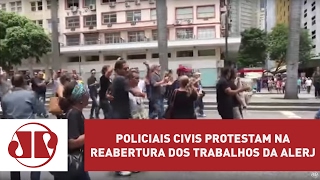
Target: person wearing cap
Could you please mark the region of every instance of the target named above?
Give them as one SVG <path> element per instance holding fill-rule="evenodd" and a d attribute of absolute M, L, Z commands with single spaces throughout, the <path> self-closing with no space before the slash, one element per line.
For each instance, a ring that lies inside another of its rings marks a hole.
<path fill-rule="evenodd" d="M 49 82 L 44 80 L 43 76 L 43 72 L 41 71 L 39 71 L 37 75 L 33 78 L 31 84 L 32 82 L 32 89 L 36 95 L 36 97 L 38 101 L 38 110 L 37 116 L 42 117 L 48 118 L 49 117 L 47 112 L 45 108 L 46 95 L 47 85 Z"/>
<path fill-rule="evenodd" d="M 96 76 L 95 78 L 96 72 L 95 68 L 90 71 L 91 72 L 91 76 L 87 79 L 87 83 L 89 91 L 90 97 L 92 100 L 92 104 L 90 114 L 90 119 L 94 119 L 94 113 L 96 119 L 99 119 L 99 104 L 97 99 L 98 95 L 98 89 L 99 81 L 98 83 Z"/>
<path fill-rule="evenodd" d="M 151 66 L 151 70 L 152 72 L 150 77 L 151 93 L 151 97 L 149 101 L 149 113 L 150 119 L 156 119 L 154 118 L 162 119 L 164 114 L 164 104 L 165 86 L 169 79 L 168 77 L 163 78 L 160 76 L 161 66 L 156 64 Z"/>

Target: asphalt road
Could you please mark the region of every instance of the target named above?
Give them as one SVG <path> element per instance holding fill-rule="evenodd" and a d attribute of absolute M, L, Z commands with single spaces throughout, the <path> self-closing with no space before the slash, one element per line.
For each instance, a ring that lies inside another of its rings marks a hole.
<path fill-rule="evenodd" d="M 278 179 L 285 180 L 309 180 L 320 179 L 317 173 L 311 172 L 143 172 L 135 174 L 129 177 L 116 177 L 113 172 L 90 172 L 91 179 L 94 180 L 160 180 L 225 180 L 266 180 L 270 179 L 274 180 Z M 315 112 L 302 112 L 280 111 L 273 111 L 269 112 L 263 111 L 247 111 L 244 116 L 249 119 L 256 119 L 260 118 L 267 119 L 305 119 L 314 117 Z M 219 119 L 218 113 L 214 111 L 206 111 L 207 119 Z M 52 176 L 47 172 L 43 172 L 40 180 L 53 180 Z M 0 172 L 0 180 L 9 180 L 9 172 Z M 22 172 L 22 180 L 30 180 L 30 172 Z M 89 111 L 85 109 L 85 116 L 88 117 L 89 115 Z"/>

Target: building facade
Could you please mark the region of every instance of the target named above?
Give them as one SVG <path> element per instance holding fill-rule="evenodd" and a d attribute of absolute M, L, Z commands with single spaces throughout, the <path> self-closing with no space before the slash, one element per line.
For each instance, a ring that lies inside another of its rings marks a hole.
<path fill-rule="evenodd" d="M 305 0 L 303 1 L 302 2 L 302 6 L 301 21 L 301 25 L 303 28 L 308 30 L 312 39 L 313 43 L 313 54 L 319 56 L 320 56 L 320 22 L 316 20 L 320 18 L 320 1 L 312 0 Z"/>
<path fill-rule="evenodd" d="M 258 13 L 258 28 L 262 30 L 266 30 L 266 15 L 265 8 L 261 8 L 259 12 Z"/>
<path fill-rule="evenodd" d="M 260 10 L 260 0 L 230 0 L 230 10 L 231 28 L 231 32 L 230 32 L 232 37 L 239 37 L 241 32 L 245 30 L 245 29 L 252 28 L 252 27 L 257 28 L 259 27 L 258 20 L 258 13 Z"/>
<path fill-rule="evenodd" d="M 276 1 L 278 0 L 263 0 L 266 2 L 264 2 L 265 7 L 264 5 L 265 10 L 266 28 L 267 32 L 269 32 L 275 27 L 276 23 L 276 12 L 277 14 L 276 9 L 277 11 L 276 6 Z"/>
<path fill-rule="evenodd" d="M 144 66 L 142 62 L 147 60 L 151 63 L 159 63 L 159 58 L 157 47 L 157 21 L 155 0 L 59 0 L 59 18 L 60 48 L 62 64 L 63 68 L 70 70 L 76 70 L 84 74 L 88 75 L 91 69 L 99 69 L 104 65 L 113 65 L 116 59 L 120 56 L 127 60 L 131 67 L 137 67 L 141 69 L 143 75 Z M 221 59 L 221 54 L 224 50 L 224 39 L 221 35 L 221 23 L 220 16 L 222 11 L 226 9 L 219 0 L 199 0 L 195 1 L 175 0 L 167 0 L 167 6 L 168 16 L 167 25 L 168 29 L 169 69 L 175 69 L 180 65 L 185 65 L 200 71 L 203 76 L 203 84 L 206 86 L 214 86 L 217 78 L 218 68 L 223 67 L 223 59 Z M 36 23 L 42 26 L 50 33 L 51 24 L 50 15 L 50 0 L 47 1 L 43 0 L 38 1 L 28 0 L 19 1 L 15 0 L 0 1 L 1 7 L 8 11 L 13 11 L 26 16 L 31 19 Z M 237 51 L 240 43 L 240 38 L 229 38 L 229 51 Z M 47 62 L 46 66 L 50 66 L 51 57 L 47 56 L 43 62 Z M 33 64 L 34 67 L 42 68 L 44 64 Z M 26 63 L 20 69 L 26 68 Z"/>
<path fill-rule="evenodd" d="M 288 24 L 289 22 L 290 5 L 290 0 L 276 0 L 276 10 L 277 8 L 276 19 L 277 17 L 276 22 L 278 24 L 283 24 L 281 23 Z"/>

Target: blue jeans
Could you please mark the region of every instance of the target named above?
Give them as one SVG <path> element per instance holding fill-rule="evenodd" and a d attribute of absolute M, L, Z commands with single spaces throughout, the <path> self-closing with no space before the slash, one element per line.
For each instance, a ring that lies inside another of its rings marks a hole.
<path fill-rule="evenodd" d="M 90 94 L 90 98 L 92 99 L 92 104 L 90 112 L 90 118 L 93 118 L 95 115 L 95 118 L 99 118 L 99 111 L 100 109 L 99 104 L 97 99 L 97 95 L 93 94 Z"/>
<path fill-rule="evenodd" d="M 10 179 L 13 180 L 21 180 L 21 177 L 20 172 L 10 172 Z M 41 172 L 31 172 L 30 176 L 30 180 L 40 180 Z"/>
<path fill-rule="evenodd" d="M 45 106 L 46 97 L 45 93 L 43 94 L 35 93 L 36 95 L 38 110 L 37 115 L 47 115 L 47 112 Z"/>
<path fill-rule="evenodd" d="M 152 99 L 149 103 L 149 118 L 152 119 L 156 119 L 154 118 L 158 117 L 158 119 L 163 119 L 164 113 L 164 98 L 161 97 L 161 98 Z M 150 111 L 150 107 L 151 105 L 151 109 Z"/>
<path fill-rule="evenodd" d="M 203 99 L 204 98 L 200 97 L 196 100 L 195 104 L 195 108 L 199 108 L 198 111 L 199 114 L 202 115 L 204 114 L 203 109 L 204 111 L 204 106 Z"/>

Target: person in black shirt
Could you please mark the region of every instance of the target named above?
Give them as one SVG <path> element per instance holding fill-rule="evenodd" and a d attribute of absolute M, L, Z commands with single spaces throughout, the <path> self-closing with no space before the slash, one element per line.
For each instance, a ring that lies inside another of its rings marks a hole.
<path fill-rule="evenodd" d="M 229 68 L 226 68 L 222 70 L 222 73 L 220 78 L 217 83 L 216 88 L 217 108 L 220 115 L 222 119 L 234 119 L 233 112 L 233 104 L 232 97 L 239 93 L 250 89 L 250 87 L 244 87 L 239 89 L 233 90 L 232 90 L 230 86 L 230 82 L 231 72 L 233 69 Z"/>
<path fill-rule="evenodd" d="M 87 83 L 89 91 L 90 97 L 92 100 L 92 105 L 90 113 L 90 119 L 94 119 L 93 115 L 95 114 L 95 118 L 99 119 L 99 105 L 97 100 L 98 92 L 97 87 L 99 83 L 97 81 L 96 76 L 95 78 L 96 72 L 95 68 L 90 71 L 91 72 L 91 76 L 87 79 Z"/>
<path fill-rule="evenodd" d="M 84 84 L 80 82 L 76 81 L 71 81 L 64 86 L 63 97 L 59 100 L 59 104 L 60 108 L 64 111 L 68 120 L 68 153 L 72 155 L 73 154 L 79 155 L 80 153 L 83 157 L 84 143 L 85 136 L 84 131 L 84 121 L 85 119 L 82 111 L 88 104 L 89 95 Z M 89 174 L 84 170 L 84 166 L 83 162 L 80 166 L 80 171 L 76 174 L 67 172 L 63 172 L 60 176 L 58 172 L 57 175 L 53 174 L 55 180 L 66 180 L 64 179 L 73 180 L 90 180 Z"/>
<path fill-rule="evenodd" d="M 113 99 L 109 92 L 111 84 L 110 76 L 112 75 L 113 71 L 113 69 L 108 65 L 105 66 L 104 65 L 101 72 L 102 74 L 100 78 L 100 88 L 99 95 L 100 103 L 100 107 L 103 111 L 104 117 L 104 119 L 106 119 L 110 118 L 111 107 L 110 106 L 109 100 L 111 100 Z"/>
<path fill-rule="evenodd" d="M 34 77 L 31 82 L 32 84 L 31 86 L 33 91 L 34 91 L 38 100 L 38 112 L 37 116 L 41 117 L 42 116 L 46 118 L 48 118 L 49 117 L 45 108 L 46 94 L 47 85 L 49 82 L 44 80 L 43 75 L 44 75 L 42 71 L 39 71 L 37 75 L 37 76 Z"/>

